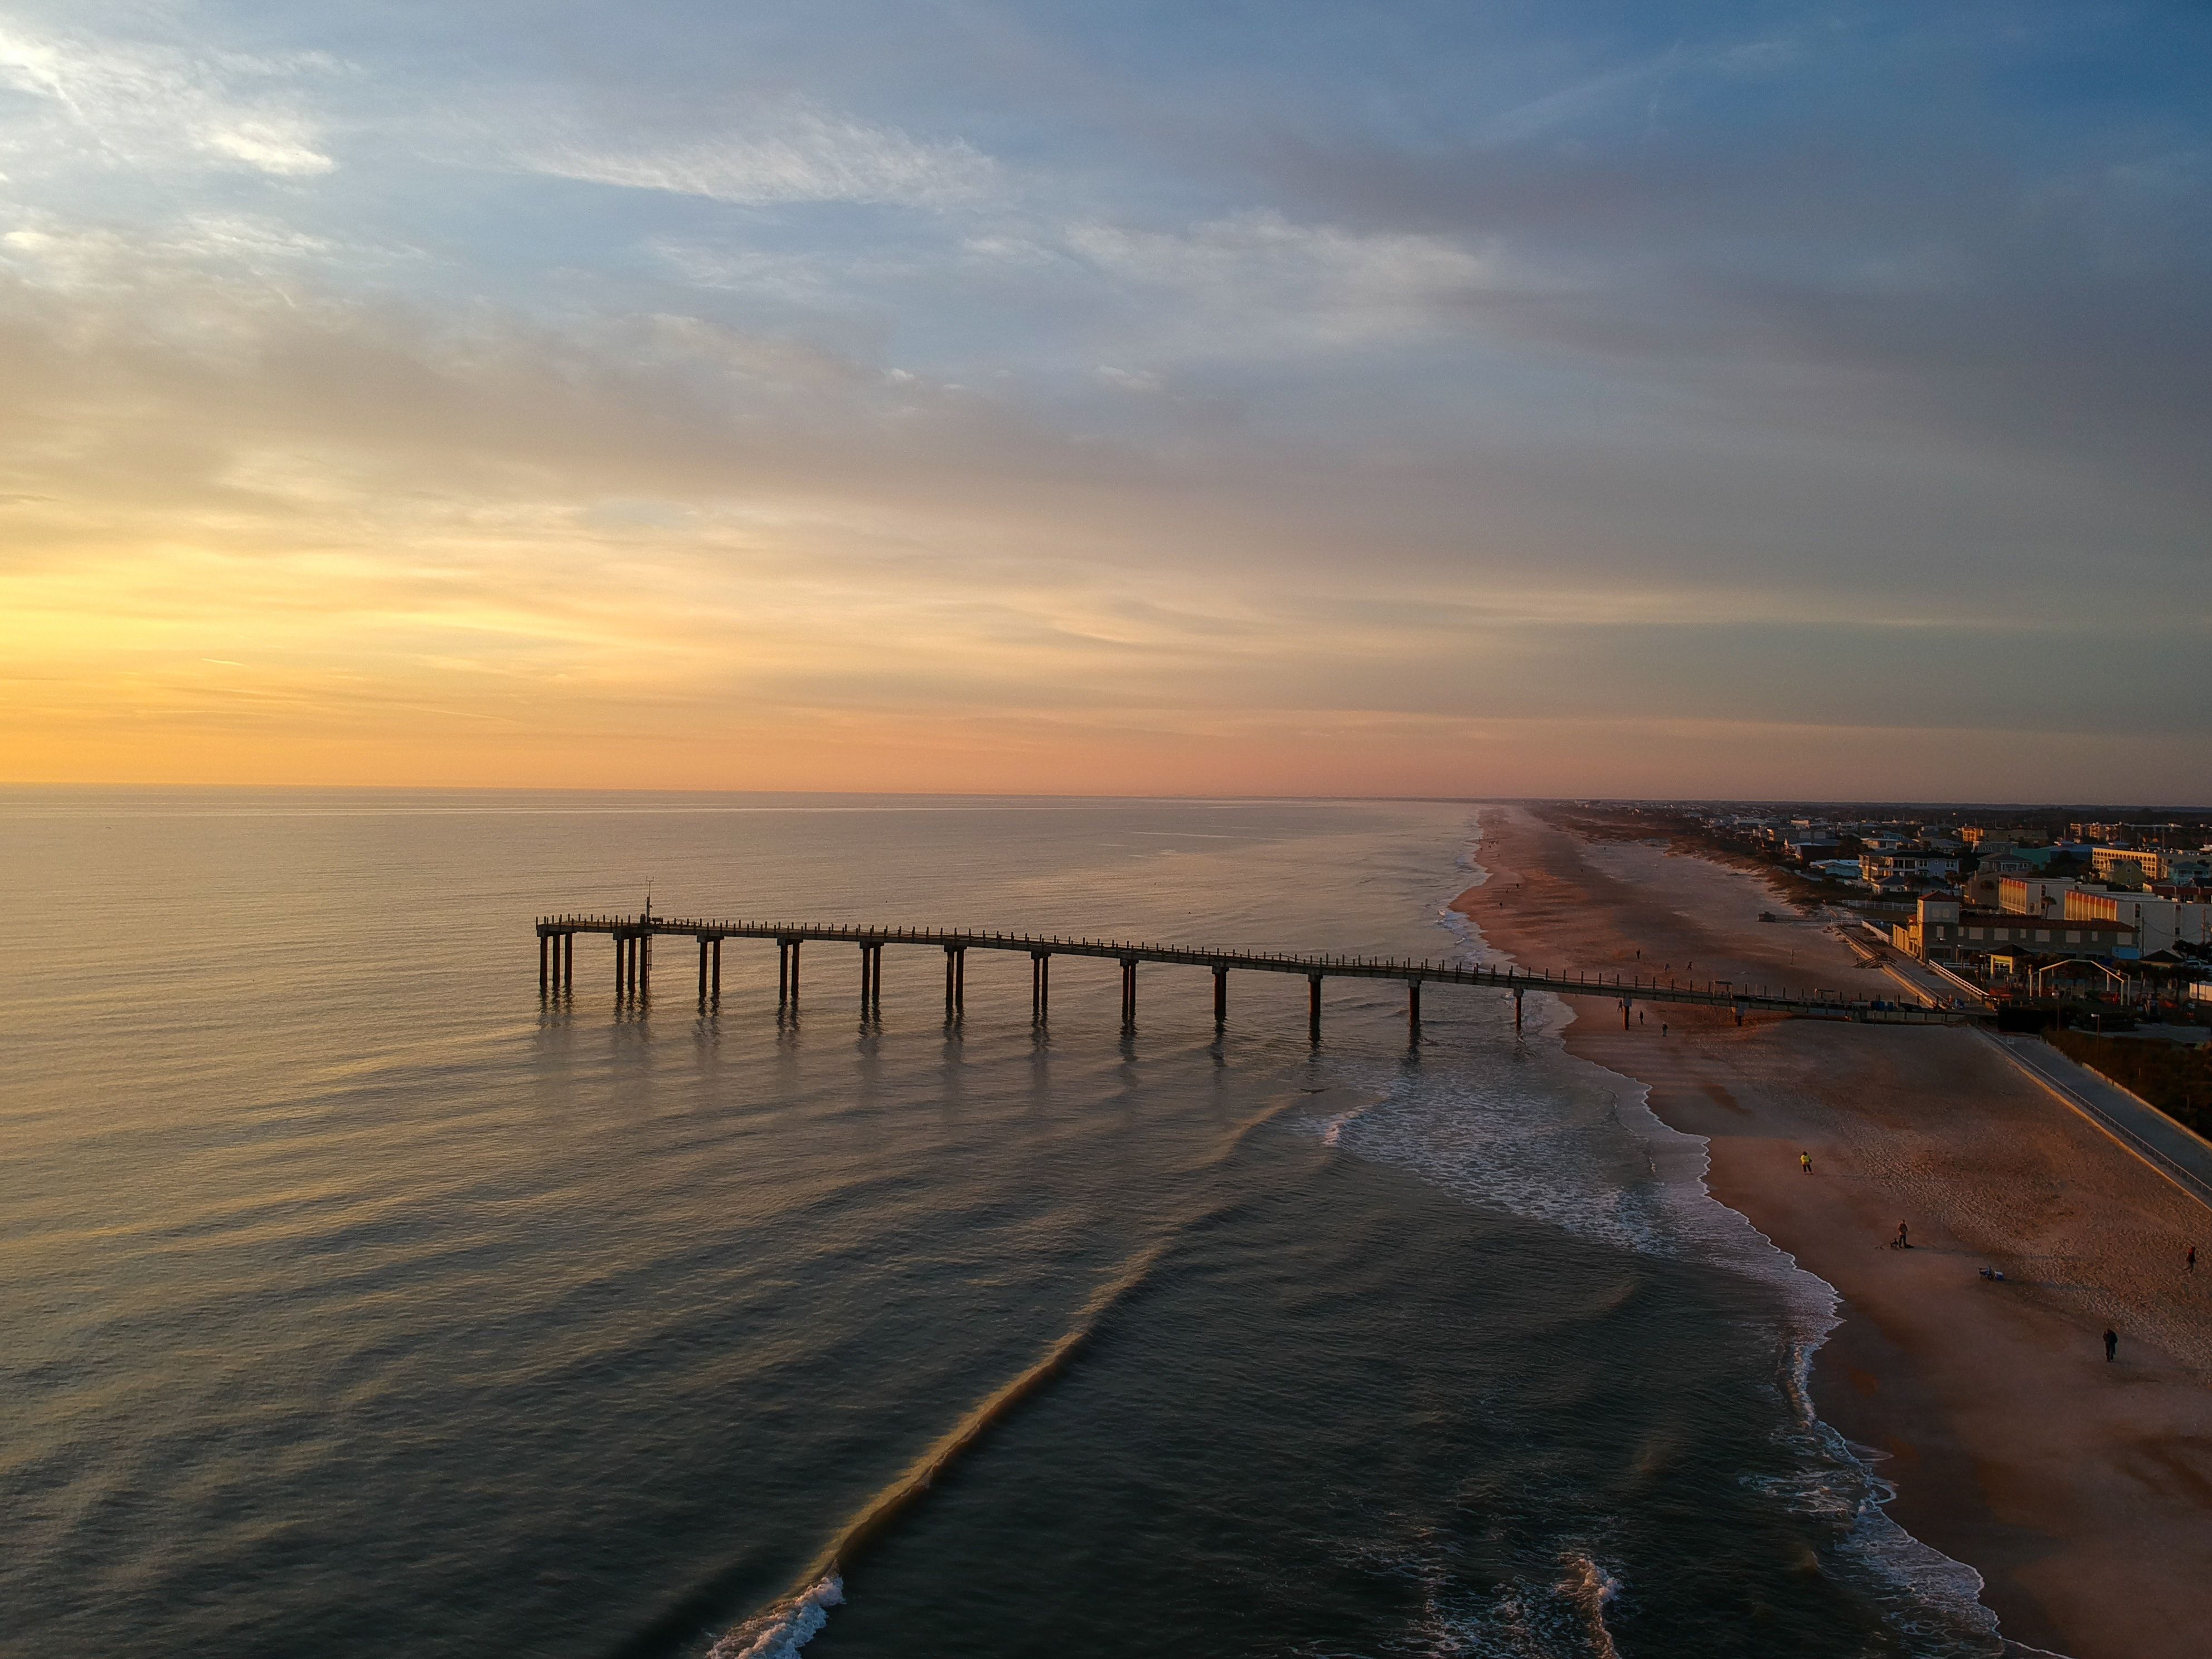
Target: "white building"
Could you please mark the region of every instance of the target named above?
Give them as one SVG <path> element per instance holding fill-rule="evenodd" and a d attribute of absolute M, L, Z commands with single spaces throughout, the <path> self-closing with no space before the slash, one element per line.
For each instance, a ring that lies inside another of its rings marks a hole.
<path fill-rule="evenodd" d="M 2064 896 L 2064 919 L 2124 922 L 2136 929 L 2141 951 L 2146 955 L 2172 947 L 2175 944 L 2203 945 L 2212 942 L 2212 903 L 2182 902 L 2132 891 L 2097 891 L 2076 888 Z"/>

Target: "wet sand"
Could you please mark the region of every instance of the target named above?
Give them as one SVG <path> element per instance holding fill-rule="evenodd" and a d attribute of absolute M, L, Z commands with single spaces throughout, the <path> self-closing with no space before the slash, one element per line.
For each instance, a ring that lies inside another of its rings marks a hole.
<path fill-rule="evenodd" d="M 2008 1639 L 2086 1659 L 2185 1659 L 2212 1650 L 2212 1267 L 2191 1279 L 2181 1266 L 2190 1243 L 2212 1256 L 2212 1214 L 2018 1072 L 1978 1032 L 1755 1017 L 1739 1029 L 1727 1012 L 1651 1006 L 1624 1032 L 1617 1000 L 1589 998 L 1565 1036 L 1571 1051 L 1650 1085 L 1652 1109 L 1675 1129 L 1710 1138 L 1711 1189 L 1841 1293 L 1843 1322 L 1814 1361 L 1813 1399 L 1824 1419 L 1869 1449 L 1899 1492 L 1889 1513 L 1925 1542 L 1977 1568 Z M 1455 900 L 1494 947 L 1525 966 L 1681 974 L 1895 997 L 1897 989 L 1755 872 L 1628 838 L 1591 815 L 1513 807 L 1485 810 L 1479 861 L 1491 876 Z M 2100 1336 L 2109 1324 L 2121 1337 L 2118 1363 L 2106 1364 Z M 1904 1219 L 1914 1249 L 1887 1248 Z M 1978 1278 L 1984 1264 L 2009 1275 L 2002 1285 Z"/>

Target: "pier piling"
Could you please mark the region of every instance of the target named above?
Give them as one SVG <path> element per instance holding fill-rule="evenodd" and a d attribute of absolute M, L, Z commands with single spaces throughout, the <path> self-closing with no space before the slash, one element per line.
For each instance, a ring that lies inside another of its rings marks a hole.
<path fill-rule="evenodd" d="M 1418 1041 L 1421 1027 L 1421 981 L 1415 979 L 1408 981 L 1408 1000 L 1407 1010 L 1409 1035 L 1412 1039 Z"/>
<path fill-rule="evenodd" d="M 1213 983 L 1213 1017 L 1217 1031 L 1225 1026 L 1227 1009 L 1227 967 L 1216 964 L 1212 969 Z"/>
<path fill-rule="evenodd" d="M 1319 1042 L 1321 1036 L 1322 994 L 1322 975 L 1314 974 L 1309 975 L 1309 1018 L 1310 1037 L 1312 1042 Z"/>

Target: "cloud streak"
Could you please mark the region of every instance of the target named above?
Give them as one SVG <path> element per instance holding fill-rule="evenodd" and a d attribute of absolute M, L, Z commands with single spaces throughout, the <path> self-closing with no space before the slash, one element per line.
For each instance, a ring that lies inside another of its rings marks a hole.
<path fill-rule="evenodd" d="M 816 203 L 938 208 L 976 202 L 994 189 L 1000 175 L 989 159 L 963 142 L 926 143 L 895 129 L 873 126 L 801 107 L 748 130 L 642 149 L 591 142 L 550 143 L 527 153 L 524 165 L 556 177 L 627 188 L 686 195 L 745 207 Z"/>
<path fill-rule="evenodd" d="M 103 159 L 112 165 L 168 170 L 195 167 L 240 170 L 283 179 L 311 178 L 331 172 L 337 163 L 323 148 L 317 125 L 302 106 L 297 83 L 336 67 L 321 53 L 303 53 L 278 58 L 196 52 L 166 45 L 45 33 L 0 21 L 0 87 L 23 95 L 31 105 L 27 122 L 20 117 L 9 148 L 20 156 L 31 149 L 46 127 L 46 152 Z"/>

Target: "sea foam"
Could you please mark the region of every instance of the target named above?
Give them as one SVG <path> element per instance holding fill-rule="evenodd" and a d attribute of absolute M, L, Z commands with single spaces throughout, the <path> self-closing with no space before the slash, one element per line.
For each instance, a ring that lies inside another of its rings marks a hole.
<path fill-rule="evenodd" d="M 1814 1357 L 1840 1320 L 1838 1292 L 1710 1192 L 1707 1139 L 1674 1130 L 1650 1111 L 1648 1085 L 1565 1053 L 1563 1033 L 1577 1015 L 1560 999 L 1532 992 L 1525 1001 L 1521 1061 L 1380 1084 L 1379 1100 L 1307 1125 L 1326 1145 L 1407 1169 L 1468 1200 L 1638 1253 L 1706 1261 L 1765 1284 L 1778 1292 L 1785 1313 L 1777 1380 L 1805 1467 L 1774 1494 L 1800 1513 L 1825 1515 L 1842 1529 L 1844 1552 L 1864 1573 L 1886 1619 L 1922 1653 L 1962 1656 L 2030 1652 L 2001 1638 L 1978 1572 L 1914 1538 L 1883 1510 L 1895 1492 L 1876 1474 L 1873 1452 L 1852 1445 L 1816 1415 L 1808 1385 Z M 1553 1591 L 1589 1614 L 1588 1638 L 1601 1653 L 1612 1650 L 1601 1613 L 1620 1586 L 1587 1555 Z M 1439 921 L 1460 938 L 1469 957 L 1504 967 L 1514 959 L 1492 947 L 1465 915 L 1440 906 Z M 1477 856 L 1480 827 L 1460 863 L 1473 887 L 1490 878 Z"/>
<path fill-rule="evenodd" d="M 844 1602 L 842 1579 L 833 1574 L 821 1579 L 799 1595 L 771 1607 L 723 1635 L 708 1651 L 708 1659 L 790 1659 L 827 1624 L 828 1609 Z"/>

